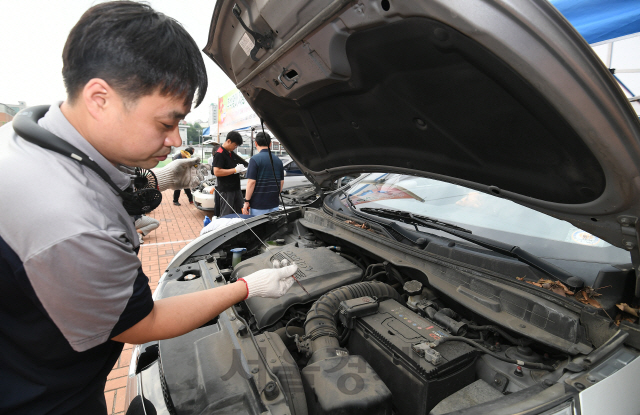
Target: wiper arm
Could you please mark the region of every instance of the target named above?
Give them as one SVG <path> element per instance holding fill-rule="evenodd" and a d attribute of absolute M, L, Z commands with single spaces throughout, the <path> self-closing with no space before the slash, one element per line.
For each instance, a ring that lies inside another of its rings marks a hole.
<path fill-rule="evenodd" d="M 411 224 L 439 230 L 493 251 L 516 259 L 562 282 L 566 285 L 574 290 L 580 288 L 583 284 L 582 280 L 567 272 L 519 247 L 488 238 L 474 235 L 470 231 L 460 227 L 430 218 L 414 215 L 410 212 L 376 208 L 362 208 L 360 212 L 370 213 Z M 354 211 L 359 213 L 350 201 L 349 201 Z"/>
<path fill-rule="evenodd" d="M 452 224 L 428 217 L 414 214 L 410 212 L 399 210 L 395 210 L 380 208 L 362 208 L 360 211 L 394 219 L 410 224 L 419 224 L 425 227 L 441 230 L 442 227 L 472 234 L 472 231 Z"/>
<path fill-rule="evenodd" d="M 423 245 L 426 241 L 425 237 L 415 235 L 412 231 L 407 230 L 396 223 L 392 221 L 388 222 L 379 220 L 380 219 L 362 213 L 358 210 L 350 199 L 348 194 L 342 189 L 338 191 L 344 196 L 349 207 L 352 213 L 357 216 L 370 222 L 372 222 L 382 226 L 385 230 L 390 238 L 396 240 L 391 233 L 385 229 L 389 228 L 408 240 L 419 245 Z M 416 231 L 421 234 L 423 232 L 418 231 L 416 226 Z"/>

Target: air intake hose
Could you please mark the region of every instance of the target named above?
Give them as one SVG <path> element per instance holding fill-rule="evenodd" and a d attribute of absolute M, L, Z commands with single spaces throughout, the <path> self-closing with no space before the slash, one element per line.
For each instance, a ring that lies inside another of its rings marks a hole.
<path fill-rule="evenodd" d="M 340 349 L 338 337 L 337 321 L 340 302 L 366 296 L 376 297 L 379 301 L 390 298 L 403 303 L 399 294 L 389 285 L 379 282 L 361 282 L 335 289 L 320 297 L 312 306 L 308 313 L 304 324 L 305 334 L 305 339 L 310 341 L 310 351 L 312 355 L 309 364 L 317 361 L 336 356 L 336 350 Z"/>

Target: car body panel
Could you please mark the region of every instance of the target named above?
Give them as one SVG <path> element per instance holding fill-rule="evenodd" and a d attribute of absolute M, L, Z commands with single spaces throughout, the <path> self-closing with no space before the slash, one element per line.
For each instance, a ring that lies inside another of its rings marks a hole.
<path fill-rule="evenodd" d="M 231 11 L 235 2 L 217 2 L 206 52 L 234 80 L 259 116 L 263 118 L 305 172 L 320 184 L 352 172 L 383 171 L 417 174 L 459 184 L 510 199 L 569 222 L 619 247 L 638 246 L 634 229 L 623 232 L 623 218 L 634 227 L 640 214 L 640 122 L 611 75 L 570 24 L 546 1 L 446 1 L 392 2 L 386 11 L 379 2 L 297 2 L 294 6 L 276 2 L 250 2 L 240 15 L 252 28 L 274 32 L 274 45 L 269 51 L 259 50 L 256 63 L 238 45 L 245 32 Z M 284 68 L 296 72 L 284 86 L 277 80 Z"/>
<path fill-rule="evenodd" d="M 640 328 L 619 313 L 620 305 L 636 305 L 640 286 L 637 228 L 640 211 L 640 123 L 612 77 L 583 39 L 546 0 L 297 1 L 267 0 L 237 2 L 217 1 L 205 51 L 235 83 L 251 106 L 284 145 L 304 176 L 312 179 L 319 197 L 311 204 L 254 217 L 199 237 L 183 248 L 169 264 L 153 297 L 157 299 L 231 283 L 278 260 L 297 263 L 296 284 L 280 299 L 253 297 L 224 311 L 218 320 L 179 338 L 159 341 L 160 365 L 147 367 L 158 373 L 167 406 L 175 392 L 177 405 L 192 412 L 282 413 L 288 400 L 287 414 L 349 413 L 426 414 L 441 404 L 457 406 L 462 413 L 581 414 L 594 399 L 605 400 L 611 413 L 629 413 L 637 406 L 629 388 L 612 400 L 601 397 L 618 381 L 637 385 Z M 386 400 L 377 406 L 367 393 L 355 393 L 339 380 L 357 379 L 351 384 L 379 388 Z M 477 381 L 502 395 L 487 402 L 466 402 Z M 395 216 L 367 214 L 369 206 L 398 209 Z M 268 378 L 283 392 L 275 398 L 265 395 Z M 354 182 L 348 186 L 341 176 L 375 172 Z M 241 264 L 233 265 L 231 251 L 246 248 Z M 145 394 L 145 383 L 137 373 L 137 395 Z M 342 356 L 345 364 L 322 369 Z M 217 391 L 229 390 L 230 399 L 223 401 Z M 349 261 L 349 272 L 333 276 Z M 285 360 L 293 373 L 283 378 Z M 383 294 L 370 297 L 374 284 Z M 148 387 L 158 388 L 155 372 Z M 340 277 L 344 285 L 331 292 Z M 200 278 L 185 281 L 188 272 Z"/>

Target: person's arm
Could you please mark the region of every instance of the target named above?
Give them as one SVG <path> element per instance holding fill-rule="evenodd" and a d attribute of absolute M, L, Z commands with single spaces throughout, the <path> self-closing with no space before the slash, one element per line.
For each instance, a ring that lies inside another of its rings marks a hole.
<path fill-rule="evenodd" d="M 247 182 L 245 194 L 245 198 L 246 200 L 250 200 L 253 193 L 255 189 L 256 184 L 256 180 L 251 179 L 247 179 Z"/>
<path fill-rule="evenodd" d="M 285 172 L 284 171 L 284 167 L 282 163 L 283 162 L 278 163 L 280 164 L 279 168 L 280 176 L 282 179 L 280 183 L 280 192 L 282 192 L 284 183 Z"/>
<path fill-rule="evenodd" d="M 255 189 L 256 184 L 256 180 L 251 179 L 247 179 L 247 181 L 245 193 L 245 200 L 250 200 L 253 193 Z M 248 214 L 250 207 L 250 202 L 244 202 L 243 209 L 243 214 L 246 210 L 247 214 Z"/>
<path fill-rule="evenodd" d="M 294 283 L 292 276 L 297 270 L 297 265 L 293 264 L 282 268 L 269 268 L 257 271 L 232 283 L 211 289 L 163 299 L 154 302 L 152 311 L 134 325 L 112 338 L 112 340 L 134 344 L 142 344 L 150 341 L 167 339 L 182 335 L 200 327 L 231 306 L 241 301 L 255 296 L 269 298 L 278 298 L 285 294 Z"/>
<path fill-rule="evenodd" d="M 133 326 L 112 339 L 123 343 L 140 344 L 155 340 L 161 340 L 175 337 L 189 332 L 205 324 L 226 309 L 246 298 L 247 294 L 247 287 L 243 281 L 239 281 L 221 287 L 163 299 L 155 301 L 152 311 L 143 319 Z"/>
<path fill-rule="evenodd" d="M 199 180 L 196 173 L 196 169 L 194 166 L 200 162 L 199 157 L 185 159 L 181 158 L 173 161 L 161 168 L 157 168 L 151 169 L 157 178 L 159 190 L 164 191 L 170 189 L 178 190 L 179 189 L 196 187 L 199 183 Z"/>
<path fill-rule="evenodd" d="M 223 177 L 228 176 L 234 174 L 236 174 L 236 170 L 235 168 L 231 169 L 225 169 L 219 168 L 214 166 L 213 171 L 214 169 L 214 175 L 218 177 Z"/>

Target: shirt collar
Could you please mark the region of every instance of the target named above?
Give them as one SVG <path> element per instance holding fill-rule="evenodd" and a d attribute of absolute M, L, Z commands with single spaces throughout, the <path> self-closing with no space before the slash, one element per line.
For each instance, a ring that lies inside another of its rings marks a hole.
<path fill-rule="evenodd" d="M 81 135 L 65 117 L 60 108 L 61 102 L 51 106 L 48 112 L 38 122 L 39 125 L 80 150 L 88 156 L 102 168 L 116 185 L 123 190 L 129 187 L 131 183 L 131 177 L 119 170 L 112 164 Z"/>

